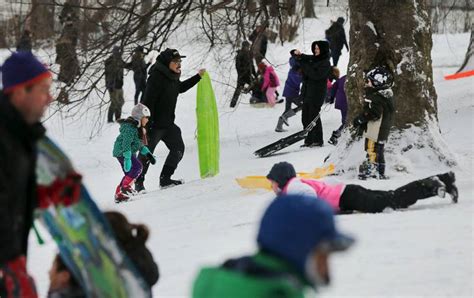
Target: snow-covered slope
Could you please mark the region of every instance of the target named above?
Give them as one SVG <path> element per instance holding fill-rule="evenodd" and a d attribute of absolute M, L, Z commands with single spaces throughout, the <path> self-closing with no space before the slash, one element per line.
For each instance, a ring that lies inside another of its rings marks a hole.
<path fill-rule="evenodd" d="M 299 171 L 309 171 L 320 165 L 333 148 L 329 145 L 319 149 L 302 149 L 295 145 L 270 158 L 258 159 L 251 155 L 253 151 L 285 135 L 272 131 L 284 107 L 258 109 L 249 106 L 246 96 L 236 110 L 228 109 L 228 102 L 233 90 L 225 84 L 234 84 L 236 74 L 231 59 L 216 63 L 200 49 L 176 40 L 174 45 L 189 55 L 182 67 L 189 76 L 201 66 L 207 67 L 213 79 L 219 103 L 221 142 L 221 172 L 219 176 L 204 180 L 199 179 L 195 130 L 195 88 L 180 97 L 177 109 L 177 124 L 181 126 L 186 145 L 185 155 L 176 173 L 187 181 L 186 185 L 166 190 L 158 190 L 158 177 L 168 150 L 161 143 L 157 149 L 158 163 L 150 169 L 145 185 L 150 192 L 129 203 L 117 205 L 113 202 L 114 190 L 122 175 L 119 164 L 111 155 L 113 142 L 118 132 L 117 124 L 106 124 L 96 138 L 88 138 L 96 116 L 92 110 L 79 120 L 63 120 L 57 115 L 46 122 L 49 134 L 64 148 L 82 174 L 91 193 L 103 209 L 114 209 L 125 213 L 131 220 L 147 224 L 151 230 L 151 238 L 148 244 L 161 268 L 161 278 L 153 293 L 158 297 L 178 297 L 189 296 L 193 278 L 201 265 L 218 264 L 229 257 L 252 253 L 255 249 L 255 234 L 262 211 L 273 197 L 271 193 L 260 191 L 251 192 L 240 189 L 234 181 L 235 177 L 253 174 L 266 174 L 273 163 L 285 160 L 294 164 Z M 405 211 L 368 215 L 362 214 L 339 216 L 337 220 L 341 228 L 357 238 L 357 245 L 348 253 L 333 257 L 333 286 L 321 294 L 327 297 L 348 296 L 473 296 L 473 168 L 474 144 L 473 129 L 474 103 L 473 78 L 454 81 L 443 81 L 442 76 L 454 71 L 461 62 L 469 38 L 468 34 L 434 36 L 434 47 L 433 51 L 435 82 L 439 98 L 439 115 L 442 134 L 460 164 L 455 170 L 460 190 L 460 203 L 451 205 L 449 199 L 434 198 L 421 202 Z M 274 64 L 282 80 L 286 79 L 288 51 L 296 46 L 308 51 L 311 40 L 322 37 L 323 28 L 328 26 L 328 17 L 305 23 L 305 34 L 296 45 L 270 45 L 269 60 Z M 52 239 L 40 247 L 32 236 L 28 263 L 43 296 L 48 286 L 48 270 L 56 249 Z M 440 167 L 434 160 L 432 165 L 425 165 L 409 174 L 388 173 L 392 179 L 385 181 L 343 181 L 347 183 L 359 183 L 372 188 L 387 189 L 394 188 L 412 180 L 437 173 Z M 329 138 L 331 131 L 339 126 L 339 114 L 332 107 L 323 113 L 325 139 Z M 130 73 L 125 82 L 126 97 L 125 114 L 130 113 L 133 103 L 133 81 Z M 289 134 L 301 129 L 299 117 L 292 117 Z M 348 60 L 348 52 L 343 52 L 340 62 L 343 74 Z"/>

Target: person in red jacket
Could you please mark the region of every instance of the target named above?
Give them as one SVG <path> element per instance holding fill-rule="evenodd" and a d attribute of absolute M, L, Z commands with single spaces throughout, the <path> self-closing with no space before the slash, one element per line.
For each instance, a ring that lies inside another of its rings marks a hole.
<path fill-rule="evenodd" d="M 267 176 L 271 183 L 275 193 L 280 194 L 297 194 L 314 196 L 325 201 L 333 208 L 335 212 L 348 213 L 355 211 L 367 213 L 376 213 L 381 212 L 386 208 L 398 209 L 402 208 L 406 208 L 414 204 L 419 200 L 429 198 L 435 196 L 445 197 L 446 191 L 450 194 L 453 202 L 457 204 L 458 196 L 458 192 L 455 182 L 455 176 L 453 172 L 431 176 L 421 180 L 414 181 L 396 189 L 388 191 L 367 189 L 359 185 L 348 184 L 340 183 L 332 185 L 319 180 L 313 179 L 298 178 L 295 169 L 290 163 L 285 162 L 281 162 L 274 165 Z"/>

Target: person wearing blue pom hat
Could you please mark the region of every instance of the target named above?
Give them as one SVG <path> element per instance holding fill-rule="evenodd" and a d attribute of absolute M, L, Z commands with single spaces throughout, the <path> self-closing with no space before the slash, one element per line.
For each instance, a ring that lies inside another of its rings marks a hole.
<path fill-rule="evenodd" d="M 11 54 L 0 67 L 2 78 L 2 90 L 0 90 L 0 231 L 0 297 L 37 297 L 34 283 L 27 273 L 26 260 L 29 232 L 33 222 L 33 211 L 37 204 L 35 167 L 36 163 L 36 142 L 45 135 L 45 130 L 40 121 L 47 107 L 52 100 L 50 89 L 52 83 L 51 72 L 29 51 L 24 51 Z"/>
<path fill-rule="evenodd" d="M 257 237 L 258 251 L 255 255 L 242 257 L 228 260 L 219 266 L 203 268 L 194 283 L 193 292 L 193 298 L 210 298 L 225 297 L 229 298 L 246 297 L 260 298 L 281 297 L 285 298 L 304 297 L 304 292 L 311 288 L 315 289 L 330 284 L 330 268 L 328 260 L 333 252 L 346 250 L 353 244 L 354 239 L 338 231 L 336 227 L 332 208 L 322 200 L 315 200 L 314 197 L 297 195 L 287 195 L 276 197 L 265 211 L 261 221 Z"/>

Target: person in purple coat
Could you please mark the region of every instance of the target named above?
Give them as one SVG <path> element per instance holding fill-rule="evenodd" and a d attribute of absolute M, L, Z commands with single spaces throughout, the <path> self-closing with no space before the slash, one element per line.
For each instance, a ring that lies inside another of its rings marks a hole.
<path fill-rule="evenodd" d="M 294 54 L 295 50 L 290 51 L 291 56 L 289 60 L 290 68 L 283 92 L 283 96 L 286 100 L 284 113 L 280 116 L 275 130 L 277 132 L 284 132 L 283 124 L 288 125 L 287 119 L 295 115 L 297 111 L 301 110 L 302 103 L 300 99 L 300 90 L 302 79 L 302 74 L 299 63 L 296 59 Z M 294 109 L 291 108 L 292 103 L 298 106 Z"/>
<path fill-rule="evenodd" d="M 341 114 L 341 124 L 337 130 L 333 131 L 332 135 L 328 142 L 333 145 L 337 145 L 338 139 L 341 135 L 342 130 L 345 126 L 347 117 L 347 108 L 348 110 L 347 100 L 344 88 L 346 76 L 340 77 L 340 73 L 339 68 L 333 67 L 333 74 L 336 78 L 336 80 L 332 86 L 331 91 L 330 98 L 329 100 L 331 104 L 335 102 L 335 109 L 340 110 Z"/>

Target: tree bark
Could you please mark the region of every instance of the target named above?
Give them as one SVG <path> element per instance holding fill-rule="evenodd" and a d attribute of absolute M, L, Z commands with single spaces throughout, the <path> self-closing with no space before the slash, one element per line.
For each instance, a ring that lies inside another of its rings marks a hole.
<path fill-rule="evenodd" d="M 315 18 L 316 16 L 314 8 L 314 0 L 301 0 L 304 1 L 304 18 Z"/>
<path fill-rule="evenodd" d="M 35 40 L 40 39 L 45 39 L 50 38 L 54 36 L 54 10 L 55 6 L 54 4 L 54 0 L 32 0 L 31 5 L 30 28 L 29 28 L 32 33 Z"/>
<path fill-rule="evenodd" d="M 431 52 L 432 44 L 430 20 L 428 12 L 427 0 L 402 0 L 398 1 L 382 0 L 350 0 L 350 10 L 351 25 L 350 34 L 350 57 L 346 90 L 349 99 L 350 112 L 349 119 L 351 119 L 359 112 L 363 102 L 364 82 L 364 73 L 375 66 L 387 66 L 394 74 L 394 88 L 396 111 L 394 127 L 403 129 L 412 125 L 419 126 L 425 125 L 427 120 L 437 120 L 437 96 L 433 82 Z"/>

